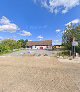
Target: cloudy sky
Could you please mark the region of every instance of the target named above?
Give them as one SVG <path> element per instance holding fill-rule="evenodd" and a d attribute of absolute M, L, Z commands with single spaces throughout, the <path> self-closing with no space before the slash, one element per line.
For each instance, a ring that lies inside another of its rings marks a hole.
<path fill-rule="evenodd" d="M 27 39 L 31 41 L 47 40 L 52 39 L 53 41 L 53 45 L 56 44 L 60 44 L 62 39 L 62 34 L 66 27 L 67 24 L 68 26 L 71 22 L 75 24 L 78 23 L 80 23 L 80 0 L 0 0 L 0 40 L 3 39 L 7 39 L 9 38 L 18 40 L 19 39 Z"/>

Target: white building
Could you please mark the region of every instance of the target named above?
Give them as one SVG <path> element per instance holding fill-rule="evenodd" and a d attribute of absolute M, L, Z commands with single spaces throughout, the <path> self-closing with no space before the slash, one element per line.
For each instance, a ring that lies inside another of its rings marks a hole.
<path fill-rule="evenodd" d="M 36 41 L 32 42 L 34 41 L 29 41 L 27 44 L 27 48 L 32 49 L 52 49 L 52 40 L 47 40 L 43 41 Z"/>

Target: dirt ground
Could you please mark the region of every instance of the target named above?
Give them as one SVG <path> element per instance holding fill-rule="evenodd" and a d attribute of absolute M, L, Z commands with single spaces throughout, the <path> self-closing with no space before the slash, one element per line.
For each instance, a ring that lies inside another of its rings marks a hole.
<path fill-rule="evenodd" d="M 34 56 L 5 56 L 7 57 L 4 56 L 0 57 L 0 92 L 80 92 L 80 64 L 66 63 L 60 63 L 56 58 L 47 56 L 38 56 L 40 57 Z"/>

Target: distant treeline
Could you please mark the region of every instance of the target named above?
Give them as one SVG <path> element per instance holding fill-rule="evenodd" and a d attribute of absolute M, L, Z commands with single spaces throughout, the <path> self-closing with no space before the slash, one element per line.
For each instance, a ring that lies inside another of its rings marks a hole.
<path fill-rule="evenodd" d="M 11 52 L 15 49 L 24 48 L 26 48 L 28 40 L 24 40 L 22 39 L 17 41 L 15 40 L 10 39 L 6 39 L 1 41 L 0 42 L 0 54 Z"/>

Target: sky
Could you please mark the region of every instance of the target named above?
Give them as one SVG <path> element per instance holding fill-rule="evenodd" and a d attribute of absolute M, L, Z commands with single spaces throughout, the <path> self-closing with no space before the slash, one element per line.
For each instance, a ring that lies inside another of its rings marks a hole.
<path fill-rule="evenodd" d="M 23 40 L 28 39 L 30 41 L 34 41 L 49 40 L 53 40 L 53 45 L 57 45 L 61 44 L 62 40 L 62 35 L 65 30 L 66 26 L 70 24 L 70 23 L 77 24 L 75 23 L 80 23 L 80 0 L 0 0 L 0 40 L 7 39 L 16 39 L 14 40 L 25 39 Z"/>

